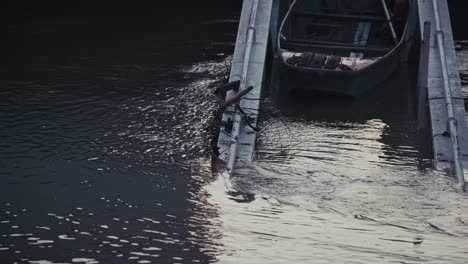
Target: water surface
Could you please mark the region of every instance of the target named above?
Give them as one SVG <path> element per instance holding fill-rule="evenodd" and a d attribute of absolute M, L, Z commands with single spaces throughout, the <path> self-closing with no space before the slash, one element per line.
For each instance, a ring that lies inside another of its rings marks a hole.
<path fill-rule="evenodd" d="M 268 97 L 263 104 L 257 161 L 242 168 L 231 180 L 243 196 L 226 192 L 224 179 L 214 172 L 210 160 L 210 147 L 216 104 L 211 92 L 225 77 L 236 31 L 239 6 L 217 3 L 209 5 L 192 5 L 185 11 L 174 6 L 163 10 L 151 5 L 136 7 L 113 5 L 92 9 L 78 5 L 63 10 L 36 6 L 42 12 L 21 12 L 1 24 L 7 37 L 0 52 L 4 59 L 0 72 L 0 259 L 5 263 L 284 263 L 467 263 L 468 197 L 456 191 L 454 178 L 432 171 L 427 161 L 418 157 L 414 84 L 414 68 L 403 68 L 388 82 L 357 101 L 341 100 L 299 94 L 281 101 Z M 465 80 L 468 52 L 465 42 L 457 42 L 462 76 Z M 156 17 L 153 10 L 161 10 Z"/>
<path fill-rule="evenodd" d="M 301 94 L 275 104 L 266 99 L 261 125 L 262 131 L 259 138 L 258 159 L 254 164 L 244 166 L 231 180 L 239 191 L 256 195 L 256 200 L 249 202 L 243 197 L 227 195 L 220 190 L 227 190 L 222 178 L 208 187 L 211 202 L 217 205 L 223 236 L 220 240 L 224 247 L 220 258 L 223 263 L 282 263 L 286 262 L 303 263 L 463 263 L 467 262 L 468 216 L 467 195 L 457 191 L 455 179 L 444 174 L 432 171 L 429 160 L 421 159 L 418 151 L 417 117 L 414 102 L 414 69 L 404 67 L 387 82 L 373 92 L 356 101 L 340 100 Z"/>

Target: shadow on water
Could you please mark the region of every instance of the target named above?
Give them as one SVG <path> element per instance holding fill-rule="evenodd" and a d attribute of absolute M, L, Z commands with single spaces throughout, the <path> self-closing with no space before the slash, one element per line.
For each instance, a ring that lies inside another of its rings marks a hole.
<path fill-rule="evenodd" d="M 416 131 L 417 121 L 416 91 L 417 75 L 417 67 L 404 64 L 387 80 L 377 87 L 357 98 L 328 96 L 298 91 L 286 96 L 274 97 L 272 104 L 267 104 L 267 110 L 264 116 L 268 120 L 269 115 L 277 113 L 282 119 L 301 120 L 301 122 L 309 122 L 321 124 L 325 127 L 329 125 L 337 129 L 345 129 L 352 124 L 358 126 L 377 120 L 383 124 L 379 141 L 387 146 L 388 153 L 387 157 L 391 159 L 395 156 L 402 157 L 409 156 L 413 158 L 416 156 L 417 144 L 417 135 Z M 415 150 L 413 152 L 401 151 L 400 144 Z"/>
<path fill-rule="evenodd" d="M 302 91 L 296 91 L 288 96 L 275 99 L 279 111 L 288 116 L 298 116 L 305 117 L 311 120 L 336 121 L 348 121 L 363 122 L 373 119 L 389 119 L 402 116 L 413 119 L 415 119 L 414 104 L 411 100 L 414 100 L 414 89 L 416 82 L 416 70 L 405 65 L 379 86 L 356 98 L 319 95 Z"/>

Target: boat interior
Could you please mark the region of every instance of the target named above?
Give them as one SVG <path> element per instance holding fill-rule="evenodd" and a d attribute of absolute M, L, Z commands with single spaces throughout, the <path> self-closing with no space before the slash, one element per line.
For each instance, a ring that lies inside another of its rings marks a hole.
<path fill-rule="evenodd" d="M 397 45 L 404 32 L 410 0 L 298 0 L 294 1 L 287 1 L 282 8 L 284 19 L 281 25 L 278 36 L 279 46 L 283 51 L 282 55 L 284 60 L 289 64 L 302 67 L 349 70 L 365 67 L 386 54 Z"/>

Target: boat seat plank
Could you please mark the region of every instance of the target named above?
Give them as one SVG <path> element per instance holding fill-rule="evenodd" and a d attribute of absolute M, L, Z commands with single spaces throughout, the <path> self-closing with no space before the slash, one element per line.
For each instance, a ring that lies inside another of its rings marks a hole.
<path fill-rule="evenodd" d="M 310 47 L 317 47 L 331 49 L 353 50 L 362 51 L 384 52 L 388 52 L 391 48 L 387 47 L 377 46 L 367 46 L 359 45 L 352 43 L 326 42 L 328 41 L 314 41 L 314 40 L 294 38 L 295 39 L 290 39 L 286 44 L 290 44 L 295 45 L 302 44 L 306 45 Z"/>
<path fill-rule="evenodd" d="M 293 10 L 292 12 L 294 16 L 303 16 L 308 17 L 323 18 L 337 20 L 363 21 L 368 21 L 385 22 L 387 18 L 379 16 L 357 15 L 344 14 L 330 13 L 326 13 L 312 12 Z M 404 21 L 404 19 L 400 18 L 394 18 L 395 21 Z"/>

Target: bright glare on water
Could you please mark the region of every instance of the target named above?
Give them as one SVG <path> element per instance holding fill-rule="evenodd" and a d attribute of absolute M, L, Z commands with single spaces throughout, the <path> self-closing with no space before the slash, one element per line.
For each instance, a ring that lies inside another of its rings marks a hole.
<path fill-rule="evenodd" d="M 219 242 L 222 246 L 218 258 L 224 263 L 465 263 L 468 255 L 468 196 L 457 191 L 455 179 L 444 174 L 431 171 L 428 161 L 419 159 L 418 151 L 415 114 L 408 89 L 413 83 L 404 70 L 380 88 L 380 96 L 370 95 L 355 102 L 349 102 L 326 98 L 308 98 L 301 94 L 278 104 L 265 104 L 258 149 L 257 162 L 242 166 L 230 181 L 221 177 L 206 187 L 209 201 L 218 212 L 214 225 L 220 235 Z M 240 193 L 226 194 L 226 184 L 231 182 Z"/>

